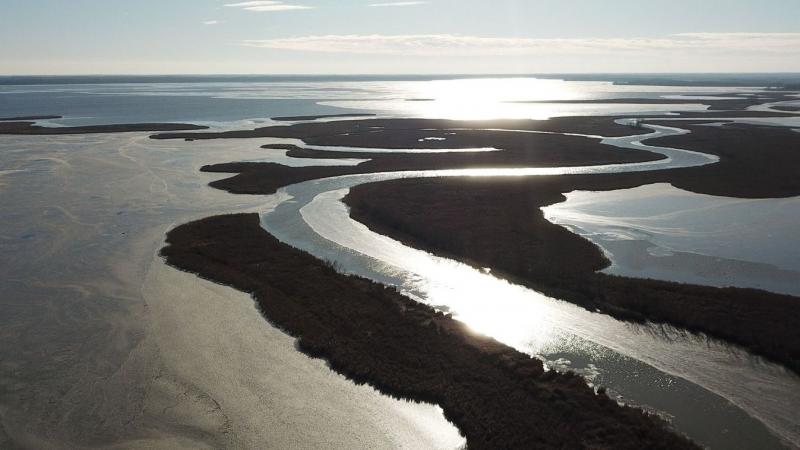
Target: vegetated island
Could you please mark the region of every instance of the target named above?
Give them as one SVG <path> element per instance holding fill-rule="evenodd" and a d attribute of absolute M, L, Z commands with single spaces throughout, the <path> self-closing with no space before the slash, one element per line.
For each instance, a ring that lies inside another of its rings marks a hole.
<path fill-rule="evenodd" d="M 598 138 L 546 133 L 578 132 L 590 135 L 621 136 L 647 133 L 651 131 L 618 124 L 610 117 L 589 117 L 585 118 L 564 118 L 547 121 L 518 120 L 508 121 L 458 121 L 423 119 L 377 119 L 308 123 L 217 133 L 164 133 L 151 136 L 155 139 L 203 139 L 265 137 L 300 138 L 307 144 L 398 149 L 414 148 L 437 149 L 492 147 L 501 151 L 421 154 L 342 152 L 319 151 L 297 147 L 277 146 L 289 150 L 288 156 L 315 158 L 370 158 L 366 162 L 353 166 L 330 166 L 290 167 L 275 163 L 229 163 L 204 166 L 201 171 L 219 173 L 236 173 L 234 177 L 211 182 L 211 186 L 235 193 L 250 194 L 269 194 L 284 186 L 308 180 L 341 175 L 378 172 L 493 167 L 570 166 L 639 162 L 663 159 L 662 155 L 643 150 L 627 150 L 623 152 L 611 146 L 601 144 Z M 432 136 L 442 140 L 424 140 Z M 507 130 L 520 130 L 524 132 L 512 132 Z"/>
<path fill-rule="evenodd" d="M 798 99 L 789 93 L 770 91 L 766 91 L 753 95 L 744 95 L 737 93 L 716 93 L 687 95 L 683 98 L 614 98 L 592 99 L 520 101 L 514 103 L 541 103 L 564 104 L 619 104 L 642 105 L 650 104 L 655 105 L 675 105 L 698 104 L 708 105 L 707 111 L 742 111 L 749 107 L 767 103 L 779 102 Z M 706 99 L 692 98 L 693 97 L 707 97 Z"/>
<path fill-rule="evenodd" d="M 751 118 L 779 118 L 796 117 L 796 114 L 789 112 L 761 111 L 753 111 L 749 110 L 745 111 L 728 110 L 718 111 L 709 110 L 707 111 L 679 111 L 674 113 L 673 116 L 678 116 L 682 118 L 701 119 L 728 119 Z M 649 117 L 647 114 L 643 117 Z"/>
<path fill-rule="evenodd" d="M 614 123 L 614 117 L 604 116 L 583 116 L 581 117 L 559 117 L 546 120 L 510 119 L 477 121 L 471 120 L 425 119 L 415 118 L 377 118 L 361 120 L 349 120 L 301 123 L 297 124 L 262 127 L 250 130 L 239 130 L 220 132 L 186 133 L 162 133 L 151 137 L 155 139 L 197 139 L 278 137 L 303 139 L 307 144 L 322 145 L 349 145 L 365 147 L 390 148 L 408 148 L 401 145 L 416 141 L 421 134 L 424 138 L 430 133 L 459 130 L 488 131 L 500 129 L 557 133 L 573 133 L 611 137 L 650 133 L 650 130 L 637 130 L 627 126 Z M 454 148 L 442 142 L 429 141 L 426 148 Z"/>
<path fill-rule="evenodd" d="M 333 369 L 358 383 L 367 383 L 392 396 L 438 404 L 466 438 L 469 449 L 528 448 L 554 449 L 569 448 L 669 449 L 699 448 L 687 439 L 670 431 L 664 422 L 637 409 L 619 405 L 601 390 L 597 394 L 579 375 L 544 370 L 541 362 L 487 337 L 475 333 L 451 317 L 399 294 L 396 290 L 360 277 L 342 275 L 324 262 L 277 240 L 260 227 L 256 213 L 213 217 L 182 225 L 169 232 L 162 254 L 170 265 L 252 294 L 266 318 L 298 340 L 298 348 L 310 356 L 325 358 Z"/>
<path fill-rule="evenodd" d="M 31 116 L 26 116 L 6 117 L 0 118 L 0 121 L 31 121 L 40 120 L 59 119 L 63 117 L 58 115 L 29 115 Z"/>
<path fill-rule="evenodd" d="M 794 112 L 800 112 L 800 106 L 786 105 L 775 105 L 771 108 L 779 111 Z"/>
<path fill-rule="evenodd" d="M 156 132 L 167 131 L 200 130 L 208 129 L 208 127 L 198 125 L 178 123 L 143 123 L 78 126 L 48 127 L 37 125 L 31 121 L 0 121 L 0 135 L 59 135 L 105 133 L 138 132 Z M 48 118 L 58 118 L 61 116 L 34 116 L 29 120 L 36 120 Z"/>
<path fill-rule="evenodd" d="M 355 113 L 347 113 L 343 114 L 312 115 L 298 116 L 292 116 L 272 117 L 271 120 L 276 121 L 285 121 L 289 122 L 300 121 L 312 121 L 321 119 L 332 118 L 341 118 L 364 117 L 368 117 L 375 116 L 375 114 L 369 114 L 365 113 L 361 114 Z"/>
<path fill-rule="evenodd" d="M 562 193 L 576 190 L 600 191 L 622 189 L 663 181 L 693 192 L 724 196 L 752 198 L 786 197 L 800 195 L 798 136 L 786 128 L 733 125 L 718 127 L 693 125 L 691 134 L 658 138 L 650 143 L 707 152 L 720 156 L 720 163 L 700 167 L 649 172 L 516 178 L 469 178 L 407 179 L 361 185 L 353 188 L 345 199 L 352 217 L 377 232 L 395 238 L 409 245 L 457 259 L 478 267 L 492 267 L 493 273 L 554 297 L 627 320 L 663 322 L 739 344 L 800 374 L 800 298 L 753 289 L 711 287 L 617 276 L 596 272 L 610 265 L 600 249 L 584 238 L 546 220 L 540 208 L 566 200 Z"/>

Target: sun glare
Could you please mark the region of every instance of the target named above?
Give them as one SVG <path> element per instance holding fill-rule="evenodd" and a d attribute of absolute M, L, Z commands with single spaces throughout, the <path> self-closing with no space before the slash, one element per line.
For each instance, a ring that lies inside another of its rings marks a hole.
<path fill-rule="evenodd" d="M 540 108 L 536 103 L 559 99 L 572 99 L 577 97 L 577 93 L 570 88 L 568 84 L 560 80 L 548 80 L 528 78 L 490 79 L 436 80 L 416 85 L 416 91 L 407 103 L 412 103 L 408 113 L 431 117 L 447 117 L 457 119 L 526 118 L 547 118 L 550 114 L 550 108 L 543 103 Z"/>

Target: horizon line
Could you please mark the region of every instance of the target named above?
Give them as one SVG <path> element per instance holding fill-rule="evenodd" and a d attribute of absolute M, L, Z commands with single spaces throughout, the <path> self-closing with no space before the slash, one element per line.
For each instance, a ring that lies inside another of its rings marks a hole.
<path fill-rule="evenodd" d="M 246 72 L 238 73 L 234 72 L 228 73 L 71 73 L 49 74 L 26 73 L 20 74 L 0 74 L 2 78 L 17 77 L 113 77 L 117 76 L 140 77 L 153 77 L 160 76 L 164 77 L 177 76 L 197 77 L 206 76 L 303 76 L 312 77 L 335 76 L 478 76 L 513 76 L 562 75 L 800 75 L 800 71 L 723 71 L 719 72 L 697 71 L 653 72 L 561 72 L 556 71 L 552 72 L 472 72 L 465 73 L 451 72 L 432 72 L 424 73 L 402 72 L 348 73 L 314 73 L 286 72 L 264 73 Z"/>

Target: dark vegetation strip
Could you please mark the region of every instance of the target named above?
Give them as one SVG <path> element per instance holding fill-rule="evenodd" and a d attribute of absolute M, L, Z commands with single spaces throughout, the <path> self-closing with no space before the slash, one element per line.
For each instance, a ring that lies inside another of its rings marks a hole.
<path fill-rule="evenodd" d="M 646 104 L 659 105 L 663 104 L 674 105 L 701 104 L 708 105 L 708 111 L 743 110 L 749 107 L 762 104 L 797 99 L 788 93 L 776 92 L 764 92 L 757 95 L 743 95 L 732 93 L 693 94 L 690 96 L 729 97 L 725 99 L 701 99 L 683 98 L 679 99 L 657 98 L 624 98 L 571 100 L 539 101 L 524 101 L 516 103 L 543 103 L 566 104 L 633 104 L 637 105 Z"/>
<path fill-rule="evenodd" d="M 800 112 L 800 106 L 786 105 L 773 105 L 772 109 L 781 111 L 794 112 Z"/>
<path fill-rule="evenodd" d="M 188 133 L 165 133 L 153 136 L 154 139 L 200 139 L 278 137 L 302 139 L 309 144 L 320 145 L 342 145 L 362 147 L 393 148 L 456 148 L 451 142 L 432 141 L 418 142 L 418 138 L 432 136 L 427 131 L 440 131 L 457 128 L 478 129 L 496 128 L 554 132 L 564 132 L 612 137 L 648 133 L 650 130 L 638 130 L 613 123 L 615 117 L 600 116 L 596 117 L 560 117 L 547 120 L 497 120 L 475 121 L 432 119 L 387 119 L 345 120 L 325 122 L 316 122 L 264 127 L 248 130 L 241 130 L 222 132 Z"/>
<path fill-rule="evenodd" d="M 46 127 L 38 125 L 30 121 L 16 121 L 14 122 L 4 122 L 0 123 L 0 134 L 21 135 L 58 135 L 81 134 L 104 133 L 137 132 L 154 132 L 184 130 L 201 130 L 206 129 L 209 127 L 190 124 L 174 123 L 150 123 L 98 125 L 66 127 Z"/>
<path fill-rule="evenodd" d="M 273 117 L 272 120 L 277 121 L 310 121 L 328 118 L 339 118 L 360 117 L 364 117 L 375 116 L 375 114 L 368 114 L 337 114 L 317 115 L 297 116 L 293 116 Z"/>
<path fill-rule="evenodd" d="M 737 118 L 771 118 L 794 117 L 797 115 L 789 112 L 754 111 L 707 111 L 703 112 L 691 111 L 680 111 L 675 113 L 675 115 L 685 118 L 699 119 L 710 118 L 732 119 Z M 647 117 L 664 118 L 668 118 L 662 115 L 646 115 Z"/>
<path fill-rule="evenodd" d="M 201 171 L 220 173 L 236 173 L 235 177 L 212 182 L 211 186 L 236 193 L 249 194 L 269 194 L 284 186 L 313 179 L 350 174 L 466 168 L 575 166 L 639 162 L 663 159 L 662 155 L 643 150 L 620 151 L 613 147 L 601 144 L 598 140 L 576 136 L 514 133 L 477 130 L 448 131 L 453 142 L 459 142 L 454 148 L 483 147 L 495 146 L 504 150 L 491 152 L 462 152 L 430 154 L 338 152 L 330 152 L 282 146 L 290 156 L 312 158 L 371 158 L 355 166 L 332 166 L 290 167 L 275 163 L 229 163 L 204 166 Z M 414 133 L 414 138 L 400 137 L 401 141 L 419 143 L 416 137 L 419 129 L 396 133 L 402 135 Z M 424 131 L 426 135 L 445 134 L 445 131 Z"/>
<path fill-rule="evenodd" d="M 766 198 L 789 197 L 800 195 L 800 135 L 789 128 L 740 124 L 728 124 L 722 127 L 682 124 L 677 126 L 690 129 L 690 134 L 663 137 L 646 141 L 651 145 L 679 148 L 716 155 L 720 157 L 719 163 L 699 167 L 653 172 L 653 178 L 670 183 L 679 188 L 697 193 L 742 198 Z M 666 121 L 662 125 L 675 126 L 674 122 Z"/>
<path fill-rule="evenodd" d="M 371 158 L 366 162 L 353 166 L 323 167 L 290 167 L 274 163 L 229 163 L 204 166 L 202 171 L 220 173 L 237 173 L 234 177 L 213 182 L 212 186 L 235 193 L 252 194 L 269 194 L 284 186 L 313 179 L 342 175 L 379 172 L 491 167 L 572 166 L 591 164 L 611 164 L 650 161 L 665 157 L 645 150 L 629 150 L 623 151 L 587 137 L 493 131 L 482 128 L 498 127 L 520 129 L 548 128 L 553 130 L 578 131 L 604 135 L 623 135 L 631 133 L 647 133 L 648 131 L 617 124 L 610 118 L 585 117 L 581 118 L 564 118 L 548 125 L 546 121 L 514 121 L 464 122 L 416 119 L 345 121 L 299 124 L 230 133 L 171 133 L 152 136 L 156 138 L 183 138 L 198 139 L 202 136 L 223 137 L 248 137 L 255 133 L 277 137 L 303 138 L 307 142 L 319 145 L 342 145 L 359 147 L 408 148 L 429 148 L 433 149 L 491 147 L 502 149 L 495 152 L 467 152 L 431 154 L 332 152 L 304 149 L 292 146 L 267 146 L 271 148 L 289 149 L 289 156 L 313 158 Z M 442 137 L 445 141 L 427 140 L 419 141 L 426 137 Z M 380 129 L 373 128 L 375 123 L 385 124 Z"/>
<path fill-rule="evenodd" d="M 30 116 L 26 116 L 8 117 L 0 118 L 0 121 L 31 121 L 38 120 L 59 119 L 63 116 L 53 115 L 32 115 Z"/>
<path fill-rule="evenodd" d="M 579 375 L 544 371 L 541 362 L 489 338 L 474 334 L 464 325 L 385 286 L 359 277 L 341 275 L 323 262 L 276 239 L 263 230 L 255 213 L 213 217 L 183 225 L 169 232 L 163 254 L 171 265 L 252 294 L 266 317 L 298 340 L 298 348 L 311 356 L 325 358 L 333 369 L 359 383 L 368 383 L 384 393 L 397 397 L 440 404 L 445 414 L 465 435 L 470 449 L 557 449 L 570 448 L 662 449 L 696 448 L 692 443 L 668 430 L 663 422 L 636 409 L 620 406 L 603 393 L 596 394 Z"/>

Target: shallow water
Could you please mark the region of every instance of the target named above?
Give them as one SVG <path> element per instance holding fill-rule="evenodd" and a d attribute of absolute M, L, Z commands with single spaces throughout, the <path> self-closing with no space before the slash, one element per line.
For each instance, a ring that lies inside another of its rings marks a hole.
<path fill-rule="evenodd" d="M 0 235 L 0 265 L 4 272 L 0 293 L 0 447 L 9 448 L 12 442 L 31 448 L 121 447 L 126 448 L 261 448 L 266 443 L 285 448 L 458 448 L 464 440 L 436 406 L 393 400 L 366 386 L 357 386 L 328 369 L 323 361 L 306 357 L 295 349 L 294 340 L 265 322 L 249 296 L 166 266 L 157 254 L 166 231 L 176 225 L 209 215 L 265 208 L 264 197 L 233 195 L 207 187 L 208 182 L 226 175 L 199 173 L 201 164 L 263 158 L 284 152 L 259 149 L 260 141 L 153 141 L 141 133 L 113 135 L 0 137 Z"/>
<path fill-rule="evenodd" d="M 219 81 L 110 84 L 78 84 L 0 85 L 0 117 L 24 115 L 54 114 L 66 116 L 52 123 L 68 125 L 144 122 L 184 121 L 213 124 L 250 120 L 258 124 L 269 123 L 268 117 L 332 114 L 347 112 L 384 113 L 419 117 L 454 118 L 546 118 L 563 115 L 589 115 L 651 111 L 703 110 L 702 100 L 687 99 L 686 105 L 601 105 L 518 103 L 526 101 L 569 100 L 606 98 L 656 98 L 672 94 L 704 94 L 760 91 L 752 88 L 730 88 L 615 85 L 609 82 L 571 81 L 532 78 L 379 80 L 367 78 L 362 80 L 308 79 L 247 82 L 226 82 L 223 76 Z M 427 99 L 432 101 L 406 101 L 414 99 Z"/>
<path fill-rule="evenodd" d="M 566 201 L 543 209 L 548 220 L 568 227 L 603 248 L 613 263 L 605 272 L 621 275 L 672 280 L 718 286 L 752 287 L 800 296 L 800 247 L 793 244 L 800 241 L 800 197 L 781 199 L 739 199 L 697 194 L 681 190 L 665 183 L 603 193 L 581 191 L 569 193 Z"/>

